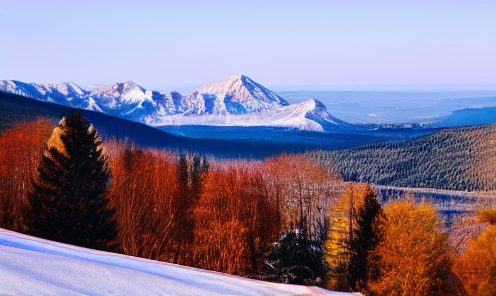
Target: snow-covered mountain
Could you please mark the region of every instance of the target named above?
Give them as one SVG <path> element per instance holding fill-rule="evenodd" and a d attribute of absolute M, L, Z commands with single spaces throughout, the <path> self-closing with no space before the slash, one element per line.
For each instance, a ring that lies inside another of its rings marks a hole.
<path fill-rule="evenodd" d="M 205 85 L 194 91 L 193 95 L 201 95 L 204 99 L 212 101 L 213 105 L 220 106 L 219 110 L 224 110 L 229 114 L 244 114 L 259 111 L 270 110 L 277 107 L 290 105 L 289 103 L 276 94 L 243 75 L 233 75 L 224 81 Z"/>
<path fill-rule="evenodd" d="M 73 83 L 51 84 L 40 84 L 6 80 L 0 82 L 0 90 L 28 96 L 38 100 L 64 105 L 71 107 L 101 112 L 111 115 L 153 126 L 180 125 L 250 126 L 263 126 L 291 128 L 312 131 L 327 131 L 339 126 L 346 126 L 346 123 L 330 115 L 325 106 L 321 102 L 311 99 L 302 103 L 290 105 L 286 100 L 247 77 L 242 75 L 233 75 L 224 81 L 205 85 L 184 96 L 176 92 L 164 93 L 145 89 L 133 82 L 117 83 L 111 86 L 102 86 L 82 87 Z"/>
<path fill-rule="evenodd" d="M 0 295 L 7 295 L 353 295 L 349 293 L 334 292 L 315 287 L 270 283 L 193 268 L 78 247 L 37 238 L 6 230 L 0 228 Z"/>

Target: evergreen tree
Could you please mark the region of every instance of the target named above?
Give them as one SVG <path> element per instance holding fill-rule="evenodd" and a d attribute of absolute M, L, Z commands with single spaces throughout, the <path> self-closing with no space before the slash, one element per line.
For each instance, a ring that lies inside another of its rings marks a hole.
<path fill-rule="evenodd" d="M 326 220 L 322 223 L 318 223 L 318 232 L 315 236 L 315 240 L 311 239 L 305 228 L 303 230 L 297 229 L 286 232 L 279 242 L 275 244 L 274 248 L 268 255 L 266 259 L 266 269 L 264 279 L 269 281 L 305 285 L 315 285 L 324 286 L 326 282 L 328 267 L 325 261 L 324 252 L 325 240 L 327 236 L 328 224 Z M 301 224 L 306 225 L 305 221 Z"/>
<path fill-rule="evenodd" d="M 353 234 L 349 243 L 350 251 L 350 256 L 348 274 L 348 284 L 350 288 L 354 290 L 366 288 L 369 277 L 375 279 L 375 273 L 371 264 L 371 253 L 382 240 L 382 236 L 379 225 L 384 217 L 382 208 L 378 201 L 375 193 L 371 187 L 367 185 L 362 193 L 363 195 L 363 203 L 359 208 L 357 213 L 354 218 L 354 223 Z"/>
<path fill-rule="evenodd" d="M 101 141 L 98 133 L 81 113 L 77 112 L 68 116 L 54 132 L 53 138 L 50 141 L 56 144 L 47 145 L 38 168 L 39 175 L 37 179 L 32 181 L 32 186 L 27 197 L 28 202 L 24 209 L 22 214 L 25 231 L 31 235 L 65 243 L 96 249 L 107 250 L 115 250 L 113 245 L 118 233 L 118 226 L 114 216 L 115 210 L 109 205 L 108 190 L 111 176 L 105 158 L 100 147 Z"/>

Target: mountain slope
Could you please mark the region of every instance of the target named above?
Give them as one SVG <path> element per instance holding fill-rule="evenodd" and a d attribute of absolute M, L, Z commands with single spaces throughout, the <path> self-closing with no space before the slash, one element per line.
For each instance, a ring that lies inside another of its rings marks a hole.
<path fill-rule="evenodd" d="M 313 153 L 313 155 L 325 164 L 337 167 L 345 181 L 364 182 L 385 185 L 402 187 L 433 188 L 462 191 L 489 191 L 496 192 L 496 180 L 493 175 L 496 170 L 496 125 L 489 125 L 447 129 L 408 141 L 371 144 L 362 147 L 332 152 Z"/>
<path fill-rule="evenodd" d="M 142 124 L 94 111 L 82 110 L 83 115 L 88 118 L 104 137 L 119 140 L 129 140 L 140 146 L 154 148 L 212 155 L 221 158 L 249 158 L 260 159 L 285 153 L 298 153 L 317 149 L 330 150 L 343 149 L 360 146 L 369 143 L 388 140 L 397 136 L 392 137 L 385 135 L 376 136 L 372 135 L 363 135 L 335 134 L 261 127 L 213 127 L 205 126 L 200 128 L 196 126 L 168 127 L 161 130 Z M 51 118 L 56 125 L 62 117 L 74 111 L 74 108 L 40 101 L 29 98 L 0 91 L 0 131 L 11 128 L 18 122 L 35 120 L 39 117 Z M 184 136 L 182 129 L 194 130 L 193 134 L 189 132 Z M 204 129 L 207 136 L 197 136 L 198 132 L 202 134 Z M 225 134 L 234 135 L 229 137 L 224 137 Z"/>
<path fill-rule="evenodd" d="M 317 101 L 312 99 L 298 104 L 276 107 L 271 109 L 241 114 L 207 114 L 199 116 L 193 116 L 175 115 L 163 117 L 148 121 L 149 125 L 156 126 L 203 125 L 218 126 L 241 126 L 248 127 L 259 126 L 274 127 L 291 128 L 300 130 L 324 132 L 325 131 L 333 131 L 345 128 L 352 129 L 350 125 L 330 115 L 323 104 Z"/>
<path fill-rule="evenodd" d="M 128 256 L 82 248 L 28 236 L 0 228 L 0 294 L 5 295 L 351 295 L 347 293 L 332 292 L 320 288 L 270 283 L 208 271 Z"/>
<path fill-rule="evenodd" d="M 153 126 L 176 125 L 252 126 L 266 126 L 290 128 L 313 131 L 326 131 L 341 127 L 350 126 L 346 123 L 331 116 L 321 102 L 312 99 L 299 104 L 290 105 L 283 98 L 247 77 L 242 75 L 234 75 L 224 81 L 203 86 L 199 88 L 189 95 L 183 96 L 176 92 L 165 94 L 145 89 L 133 82 L 117 83 L 111 86 L 80 87 L 73 83 L 51 84 L 39 84 L 5 80 L 0 82 L 0 90 L 30 97 L 41 101 L 59 104 L 70 107 L 100 112 Z"/>

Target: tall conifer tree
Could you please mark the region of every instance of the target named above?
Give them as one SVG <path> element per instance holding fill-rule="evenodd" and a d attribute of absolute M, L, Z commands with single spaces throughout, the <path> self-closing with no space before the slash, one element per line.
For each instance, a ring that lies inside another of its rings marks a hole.
<path fill-rule="evenodd" d="M 353 290 L 366 288 L 369 279 L 375 279 L 375 272 L 371 263 L 371 253 L 382 240 L 382 235 L 380 225 L 384 218 L 384 214 L 381 206 L 378 201 L 375 193 L 371 187 L 367 185 L 362 193 L 363 195 L 363 203 L 354 217 L 354 222 L 355 226 L 353 232 L 349 245 L 350 249 L 349 274 L 348 283 Z"/>
<path fill-rule="evenodd" d="M 107 197 L 110 178 L 110 173 L 100 145 L 101 141 L 98 133 L 81 113 L 75 112 L 67 117 L 58 128 L 60 133 L 54 132 L 54 136 L 60 139 L 50 139 L 57 145 L 47 145 L 38 168 L 39 174 L 38 178 L 33 181 L 31 190 L 28 194 L 28 203 L 23 212 L 23 222 L 27 233 L 36 236 L 52 240 L 85 247 L 104 250 L 115 250 L 113 243 L 117 236 L 117 222 L 113 219 L 115 211 L 110 205 Z"/>

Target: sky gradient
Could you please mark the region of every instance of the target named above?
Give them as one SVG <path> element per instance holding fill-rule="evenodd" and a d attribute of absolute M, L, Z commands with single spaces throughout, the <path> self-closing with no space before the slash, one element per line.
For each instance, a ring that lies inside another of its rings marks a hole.
<path fill-rule="evenodd" d="M 292 1 L 266 0 L 234 1 L 70 0 L 0 0 L 0 25 L 2 29 L 0 47 L 0 79 L 14 79 L 26 82 L 55 83 L 71 81 L 81 85 L 106 84 L 131 80 L 145 87 L 163 90 L 182 89 L 224 79 L 233 74 L 245 74 L 266 87 L 303 89 L 310 86 L 402 85 L 406 86 L 473 85 L 496 85 L 496 1 L 419 0 L 397 1 Z"/>

